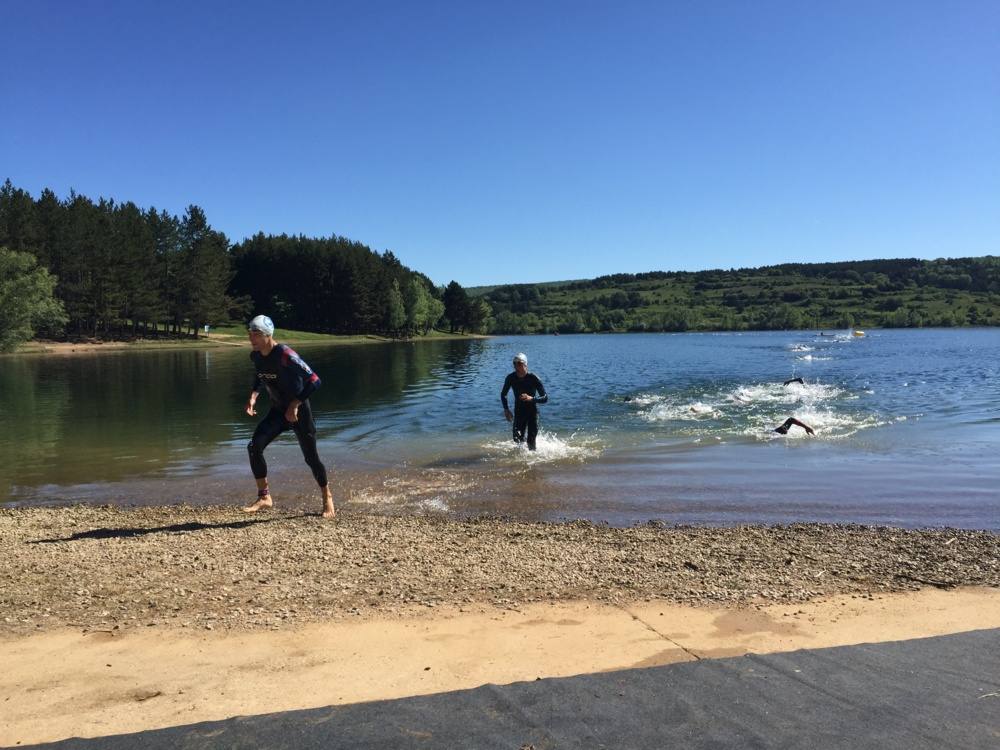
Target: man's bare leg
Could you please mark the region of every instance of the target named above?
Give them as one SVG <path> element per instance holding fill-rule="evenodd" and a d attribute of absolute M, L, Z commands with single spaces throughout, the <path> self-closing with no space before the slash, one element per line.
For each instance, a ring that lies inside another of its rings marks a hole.
<path fill-rule="evenodd" d="M 335 512 L 332 494 L 329 485 L 328 485 L 321 488 L 323 499 L 323 504 L 322 517 L 328 519 L 335 517 Z"/>
<path fill-rule="evenodd" d="M 245 512 L 250 513 L 255 513 L 261 510 L 270 509 L 273 505 L 273 500 L 270 494 L 267 477 L 256 480 L 258 491 L 258 500 L 254 503 L 241 509 Z"/>

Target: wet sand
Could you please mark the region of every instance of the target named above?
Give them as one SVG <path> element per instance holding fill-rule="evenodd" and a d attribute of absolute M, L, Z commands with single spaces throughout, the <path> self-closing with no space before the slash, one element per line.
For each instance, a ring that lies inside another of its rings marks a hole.
<path fill-rule="evenodd" d="M 97 736 L 234 716 L 437 692 L 474 686 L 734 655 L 935 635 L 1000 625 L 1000 537 L 988 532 L 809 525 L 716 529 L 645 526 L 621 530 L 587 523 L 534 524 L 492 519 L 453 521 L 428 518 L 345 515 L 334 521 L 282 512 L 249 518 L 229 508 L 165 508 L 0 509 L 0 624 L 5 636 L 0 647 L 0 745 L 26 744 L 72 736 Z"/>

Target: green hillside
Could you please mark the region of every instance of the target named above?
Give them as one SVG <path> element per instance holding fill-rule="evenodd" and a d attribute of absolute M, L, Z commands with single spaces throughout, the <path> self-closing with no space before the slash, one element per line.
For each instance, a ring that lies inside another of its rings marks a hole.
<path fill-rule="evenodd" d="M 878 260 L 819 264 L 790 264 L 752 269 L 617 274 L 584 281 L 486 287 L 482 296 L 492 307 L 493 333 L 529 333 L 619 331 L 752 330 L 823 328 L 1000 325 L 1000 257 L 987 256 L 978 258 Z"/>

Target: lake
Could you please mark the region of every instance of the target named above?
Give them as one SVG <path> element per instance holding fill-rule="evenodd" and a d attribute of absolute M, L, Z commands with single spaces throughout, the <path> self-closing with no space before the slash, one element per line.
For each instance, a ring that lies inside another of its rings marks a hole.
<path fill-rule="evenodd" d="M 340 508 L 392 513 L 497 514 L 540 520 L 583 518 L 620 525 L 656 520 L 672 523 L 725 524 L 812 521 L 1000 529 L 997 489 L 1000 485 L 1000 329 L 871 330 L 865 337 L 798 332 L 533 336 L 352 346 L 314 345 L 295 347 L 323 379 L 313 401 L 320 443 Z M 79 502 L 237 504 L 256 496 L 244 449 L 257 420 L 242 413 L 253 375 L 246 347 L 49 356 L 27 355 L 0 358 L 0 411 L 3 415 L 0 503 L 25 505 Z M 497 396 L 514 353 L 528 352 L 530 369 L 544 381 L 551 401 L 541 408 L 541 433 L 535 454 L 514 445 Z M 319 508 L 318 493 L 290 432 L 267 449 L 276 503 L 294 507 Z M 772 431 L 790 415 L 815 427 L 814 438 L 795 426 L 785 437 Z"/>

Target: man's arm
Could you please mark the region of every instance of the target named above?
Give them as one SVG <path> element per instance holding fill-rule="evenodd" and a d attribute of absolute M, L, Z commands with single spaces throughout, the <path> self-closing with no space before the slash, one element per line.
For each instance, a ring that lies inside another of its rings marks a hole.
<path fill-rule="evenodd" d="M 257 370 L 257 362 L 252 351 L 250 357 L 255 369 L 255 376 L 252 384 L 251 391 L 245 409 L 246 413 L 251 416 L 257 415 L 254 407 L 262 387 L 261 379 Z"/>
<path fill-rule="evenodd" d="M 286 346 L 282 356 L 282 365 L 292 369 L 296 379 L 301 379 L 302 387 L 295 398 L 300 404 L 310 397 L 321 385 L 321 381 L 319 377 L 294 350 Z"/>
<path fill-rule="evenodd" d="M 777 427 L 774 431 L 780 434 L 786 434 L 791 426 L 796 425 L 802 427 L 810 435 L 814 435 L 814 430 L 808 425 L 793 417 L 789 417 L 781 426 Z"/>
<path fill-rule="evenodd" d="M 534 398 L 535 404 L 543 404 L 548 402 L 548 396 L 544 387 L 544 386 L 539 378 L 535 375 L 535 382 L 537 394 Z"/>
<path fill-rule="evenodd" d="M 814 430 L 810 426 L 799 420 L 791 416 L 788 421 L 792 424 L 797 425 L 803 428 L 810 435 L 814 435 Z"/>
<path fill-rule="evenodd" d="M 500 400 L 504 410 L 506 412 L 510 410 L 508 404 L 507 395 L 512 386 L 510 374 L 505 379 L 500 395 Z"/>
<path fill-rule="evenodd" d="M 512 386 L 512 376 L 508 375 L 505 379 L 500 396 L 501 404 L 502 402 L 505 417 L 508 422 L 513 422 L 513 415 L 509 407 L 507 399 L 507 395 Z"/>
<path fill-rule="evenodd" d="M 314 372 L 296 352 L 285 344 L 281 359 L 281 366 L 290 369 L 293 376 L 292 382 L 302 382 L 302 387 L 296 395 L 289 403 L 286 408 L 285 417 L 286 421 L 293 424 L 298 421 L 298 410 L 302 403 L 314 393 L 321 383 L 319 376 Z"/>
<path fill-rule="evenodd" d="M 301 403 L 308 398 L 318 389 L 321 384 L 321 380 L 316 373 L 312 373 L 308 378 L 304 378 L 304 384 L 303 388 L 295 398 Z"/>

